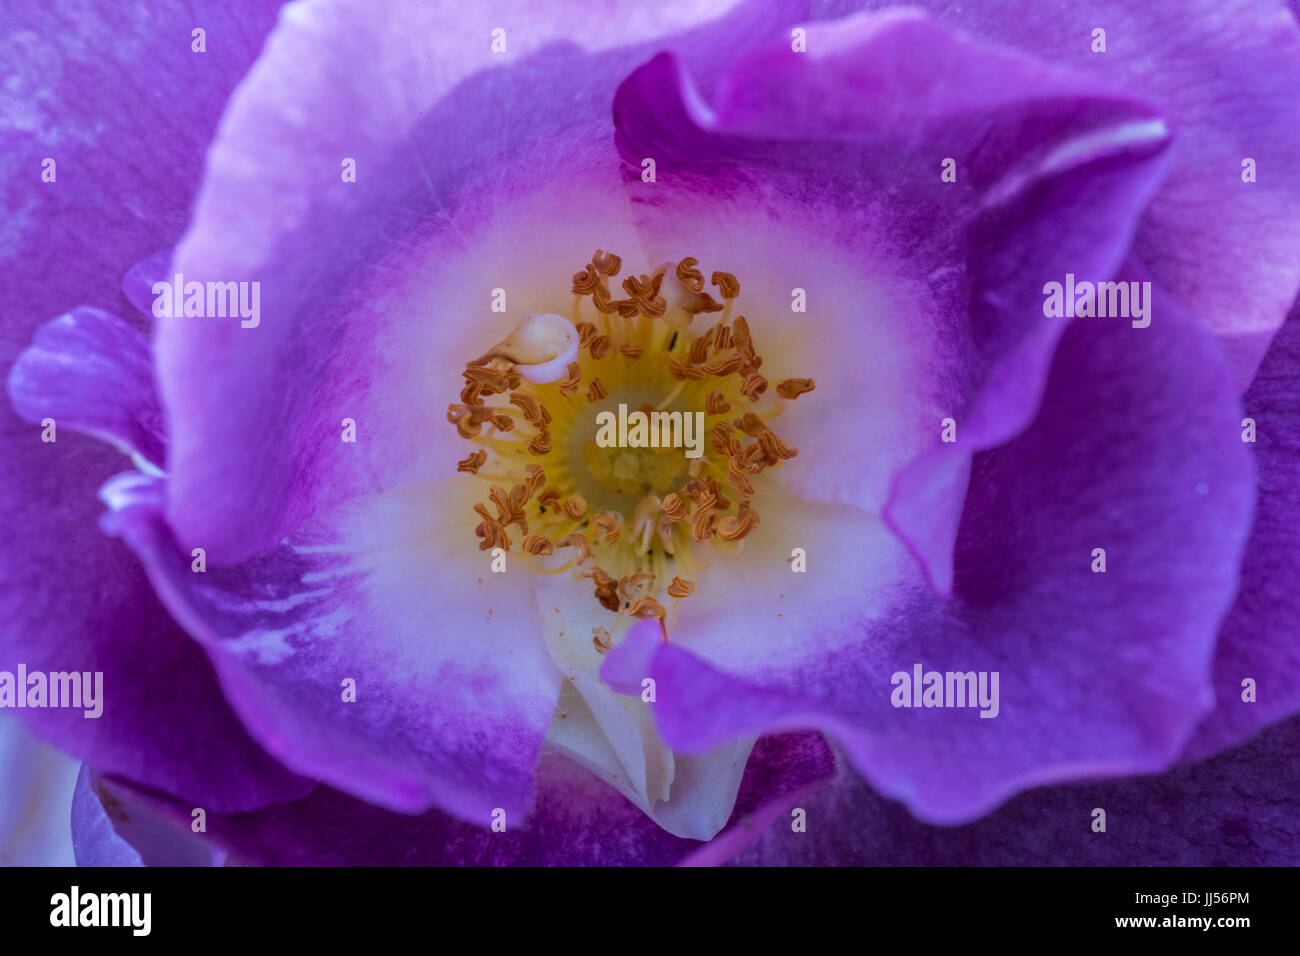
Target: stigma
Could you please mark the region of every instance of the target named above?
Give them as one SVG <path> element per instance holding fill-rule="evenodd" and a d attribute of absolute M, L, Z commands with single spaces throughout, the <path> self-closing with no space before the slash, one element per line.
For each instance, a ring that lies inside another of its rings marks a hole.
<path fill-rule="evenodd" d="M 612 614 L 659 620 L 665 639 L 677 603 L 696 593 L 714 553 L 735 554 L 761 533 L 760 504 L 765 473 L 797 455 L 770 426 L 790 402 L 815 389 L 811 378 L 789 378 L 770 385 L 748 320 L 735 312 L 741 284 L 732 273 L 713 271 L 708 287 L 692 256 L 623 278 L 618 296 L 611 287 L 623 266 L 619 256 L 600 250 L 571 278 L 572 314 L 527 314 L 509 335 L 466 364 L 459 401 L 448 406 L 447 419 L 473 448 L 456 467 L 483 484 L 484 495 L 474 506 L 479 549 L 514 553 L 540 574 L 567 573 L 586 583 L 596 604 Z M 596 628 L 592 644 L 602 653 L 610 647 L 607 628 Z M 626 422 L 649 430 L 636 434 Z"/>

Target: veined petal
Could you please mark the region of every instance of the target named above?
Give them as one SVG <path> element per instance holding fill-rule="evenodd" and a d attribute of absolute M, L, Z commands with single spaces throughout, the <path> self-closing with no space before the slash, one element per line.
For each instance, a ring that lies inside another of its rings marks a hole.
<path fill-rule="evenodd" d="M 33 425 L 52 418 L 56 427 L 79 431 L 109 442 L 128 454 L 137 453 L 156 467 L 164 461 L 165 435 L 153 381 L 151 349 L 145 337 L 117 316 L 83 306 L 39 326 L 32 345 L 23 351 L 10 369 L 7 383 L 10 400 L 18 414 Z"/>
<path fill-rule="evenodd" d="M 111 772 L 126 773 L 150 787 L 228 810 L 250 809 L 269 800 L 300 797 L 310 785 L 281 767 L 250 741 L 227 706 L 200 649 L 170 621 L 127 548 L 95 531 L 100 483 L 125 466 L 121 451 L 75 433 L 82 426 L 151 456 L 161 453 L 154 420 L 157 401 L 146 394 L 138 339 L 105 317 L 124 311 L 120 283 L 130 264 L 179 239 L 189 214 L 207 146 L 229 94 L 252 62 L 275 19 L 280 0 L 238 4 L 197 0 L 187 4 L 140 3 L 102 7 L 57 3 L 8 5 L 0 56 L 5 64 L 6 92 L 0 120 L 0 368 L 8 379 L 13 361 L 40 336 L 39 367 L 27 364 L 16 399 L 56 406 L 57 442 L 42 442 L 42 429 L 5 409 L 0 415 L 0 520 L 7 538 L 0 565 L 0 670 L 103 671 L 106 712 L 96 720 L 65 709 L 22 710 L 20 720 L 42 738 Z M 104 376 L 43 374 L 74 354 Z M 196 23 L 211 35 L 206 54 L 191 50 Z"/>
<path fill-rule="evenodd" d="M 727 621 L 692 622 L 686 608 L 668 644 L 626 642 L 611 652 L 606 666 L 622 688 L 629 684 L 625 655 L 657 683 L 656 720 L 668 744 L 687 752 L 760 731 L 817 726 L 838 738 L 852 762 L 882 794 L 901 800 L 922 820 L 954 824 L 981 815 L 1020 789 L 1061 780 L 1156 771 L 1171 765 L 1212 700 L 1208 678 L 1217 627 L 1237 588 L 1237 570 L 1252 508 L 1253 473 L 1239 435 L 1239 413 L 1229 373 L 1209 335 L 1158 295 L 1163 322 L 1146 328 L 1088 320 L 1071 324 L 1054 359 L 1042 409 L 1031 428 L 1004 447 L 976 456 L 957 551 L 954 598 L 934 598 L 915 580 L 875 580 L 863 571 L 871 541 L 846 513 L 831 522 L 804 520 L 809 571 L 791 574 L 783 549 L 773 547 L 769 572 L 731 575 L 728 562 L 711 569 L 734 599 Z M 948 690 L 948 706 L 923 706 L 919 696 L 895 699 L 898 673 L 910 679 L 915 668 L 946 674 L 1000 675 L 996 698 L 973 708 Z M 884 592 L 857 598 L 850 583 Z M 803 593 L 837 595 L 832 606 Z"/>
<path fill-rule="evenodd" d="M 812 376 L 819 389 L 800 400 L 782 431 L 801 455 L 784 468 L 798 494 L 887 513 L 941 593 L 952 585 L 951 556 L 971 454 L 1010 439 L 1033 418 L 1063 321 L 1044 314 L 1044 284 L 1072 273 L 1108 280 L 1122 261 L 1145 203 L 1161 182 L 1169 134 L 1156 108 L 1037 61 L 974 44 L 914 11 L 894 11 L 809 26 L 807 56 L 782 43 L 743 58 L 722 80 L 713 104 L 706 105 L 668 54 L 658 57 L 624 81 L 615 102 L 617 140 L 639 226 L 651 253 L 682 248 L 747 278 L 740 305 L 770 361 L 762 368 L 766 377 Z M 640 181 L 642 156 L 654 156 L 662 172 L 654 183 Z M 946 419 L 956 422 L 957 444 L 941 440 Z M 947 159 L 955 163 L 956 181 L 942 178 Z M 808 313 L 792 312 L 802 292 Z"/>
<path fill-rule="evenodd" d="M 1241 566 L 1241 587 L 1221 629 L 1214 659 L 1214 683 L 1217 705 L 1189 742 L 1186 757 L 1194 760 L 1243 741 L 1264 726 L 1300 710 L 1300 643 L 1295 635 L 1300 612 L 1300 427 L 1300 302 L 1274 340 L 1242 402 L 1241 439 L 1255 435 L 1249 444 L 1259 475 L 1254 521 Z"/>
<path fill-rule="evenodd" d="M 848 774 L 802 799 L 809 823 L 807 833 L 792 833 L 786 828 L 771 826 L 732 861 L 741 866 L 1140 866 L 1288 866 L 1300 865 L 1300 831 L 1297 827 L 1296 793 L 1300 791 L 1300 764 L 1292 758 L 1300 746 L 1300 718 L 1293 718 L 1210 760 L 1181 765 L 1159 775 L 1117 780 L 1093 780 L 1033 790 L 1019 795 L 984 818 L 961 826 L 933 826 L 917 820 L 903 807 L 873 791 L 868 784 Z M 1105 822 L 1105 831 L 1093 830 L 1096 822 Z"/>
<path fill-rule="evenodd" d="M 205 840 L 173 822 L 124 790 L 107 793 L 104 781 L 84 763 L 77 778 L 72 801 L 71 828 L 77 866 L 84 867 L 176 866 L 213 866 L 212 850 Z"/>
<path fill-rule="evenodd" d="M 921 0 L 916 5 L 952 27 L 1029 55 L 1087 72 L 1093 80 L 1110 84 L 1161 107 L 1175 133 L 1169 174 L 1142 215 L 1135 238 L 1134 256 L 1187 310 L 1211 329 L 1226 354 L 1239 391 L 1245 390 L 1300 288 L 1300 28 L 1281 0 L 1081 0 L 1065 5 L 1026 0 L 955 4 L 942 0 Z M 892 0 L 815 0 L 814 17 L 831 19 L 860 9 L 893 7 Z M 1098 30 L 1103 31 L 1104 52 L 1097 50 Z M 1247 159 L 1252 160 L 1250 182 L 1245 177 Z"/>
<path fill-rule="evenodd" d="M 172 319 L 159 326 L 159 376 L 173 439 L 167 519 L 185 537 L 202 537 L 221 560 L 241 560 L 274 542 L 311 514 L 349 497 L 446 477 L 455 468 L 454 433 L 444 420 L 449 391 L 458 390 L 468 342 L 491 343 L 505 336 L 524 312 L 569 314 L 573 268 L 600 245 L 639 260 L 609 134 L 609 103 L 618 80 L 652 42 L 694 59 L 772 28 L 773 18 L 715 20 L 727 7 L 689 2 L 657 5 L 654 18 L 643 16 L 636 3 L 610 3 L 600 16 L 584 16 L 576 47 L 570 11 L 523 3 L 462 5 L 395 2 L 378 18 L 368 2 L 294 5 L 232 104 L 213 150 L 193 223 L 172 264 L 189 281 L 259 282 L 258 320 Z M 344 417 L 357 422 L 358 442 L 344 448 L 335 440 Z M 430 55 L 430 36 L 443 40 Z"/>
<path fill-rule="evenodd" d="M 227 696 L 255 738 L 290 768 L 392 809 L 416 813 L 432 804 L 485 826 L 497 807 L 518 819 L 531 803 L 533 770 L 559 690 L 559 676 L 544 651 L 530 587 L 512 575 L 491 573 L 488 554 L 474 550 L 474 516 L 465 485 L 424 486 L 353 500 L 301 526 L 278 546 L 243 564 L 195 570 L 200 540 L 175 536 L 160 513 L 164 483 L 128 475 L 105 486 L 105 528 L 129 542 L 173 616 L 204 646 L 216 668 Z"/>

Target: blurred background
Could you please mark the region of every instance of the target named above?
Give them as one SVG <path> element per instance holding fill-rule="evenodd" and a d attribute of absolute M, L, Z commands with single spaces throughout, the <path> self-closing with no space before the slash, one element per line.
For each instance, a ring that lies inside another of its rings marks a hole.
<path fill-rule="evenodd" d="M 70 831 L 70 807 L 80 762 L 41 742 L 27 732 L 13 715 L 0 712 L 0 866 L 75 866 Z"/>

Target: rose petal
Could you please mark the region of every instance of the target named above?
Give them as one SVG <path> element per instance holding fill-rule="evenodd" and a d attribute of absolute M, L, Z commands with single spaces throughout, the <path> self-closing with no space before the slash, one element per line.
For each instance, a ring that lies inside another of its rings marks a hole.
<path fill-rule="evenodd" d="M 1161 108 L 1175 133 L 1170 172 L 1144 214 L 1135 237 L 1134 255 L 1181 304 L 1211 329 L 1227 353 L 1239 391 L 1244 391 L 1300 288 L 1300 101 L 1300 29 L 1280 0 L 1083 0 L 1062 6 L 1030 0 L 953 4 L 944 0 L 922 0 L 918 5 L 952 27 L 1049 62 L 1087 71 L 1098 83 L 1112 84 Z M 817 18 L 832 18 L 865 8 L 890 8 L 894 0 L 820 0 L 814 7 Z M 1242 182 L 1244 158 L 1257 162 L 1257 182 Z M 1106 53 L 1093 52 L 1093 31 L 1106 30 Z"/>
<path fill-rule="evenodd" d="M 938 600 L 907 580 L 876 582 L 862 571 L 871 542 L 849 513 L 817 521 L 812 505 L 802 509 L 810 565 L 806 577 L 785 569 L 785 544 L 770 547 L 770 572 L 756 575 L 754 566 L 716 561 L 706 583 L 732 598 L 725 634 L 706 614 L 694 623 L 686 601 L 676 631 L 653 654 L 646 675 L 657 681 L 656 722 L 669 745 L 686 753 L 757 731 L 819 726 L 838 737 L 857 769 L 881 792 L 901 800 L 921 819 L 947 823 L 969 821 L 1025 787 L 1067 779 L 1151 771 L 1169 766 L 1211 701 L 1207 678 L 1217 624 L 1232 598 L 1251 505 L 1251 468 L 1238 434 L 1238 410 L 1231 382 L 1214 343 L 1166 297 L 1156 296 L 1161 321 L 1143 330 L 1106 320 L 1073 322 L 1061 342 L 1040 414 L 1025 435 L 976 459 L 957 554 L 954 599 Z M 969 709 L 892 708 L 892 674 L 923 670 L 1000 673 L 1000 711 L 990 720 Z M 846 578 L 881 591 L 855 600 Z M 1098 547 L 1106 550 L 1106 573 L 1090 572 Z M 841 595 L 836 603 L 818 599 L 824 589 Z M 627 642 L 609 655 L 614 670 Z"/>
<path fill-rule="evenodd" d="M 1300 645 L 1295 636 L 1300 614 L 1300 421 L 1300 303 L 1274 341 L 1243 400 L 1243 413 L 1254 420 L 1256 443 L 1250 444 L 1259 476 L 1254 523 L 1242 563 L 1240 591 L 1221 628 L 1214 661 L 1214 681 L 1217 705 L 1188 744 L 1186 758 L 1196 759 L 1241 742 L 1262 727 L 1300 710 Z M 1254 681 L 1254 702 L 1245 702 L 1245 679 Z"/>
<path fill-rule="evenodd" d="M 475 5 L 398 2 L 377 18 L 368 2 L 295 5 L 234 101 L 212 152 L 193 227 L 178 250 L 174 266 L 188 281 L 259 281 L 261 317 L 256 329 L 232 321 L 171 319 L 159 325 L 159 375 L 173 437 L 168 518 L 184 538 L 203 538 L 216 559 L 237 562 L 270 545 L 314 512 L 350 497 L 448 476 L 464 452 L 443 415 L 460 388 L 464 363 L 507 334 L 523 312 L 570 314 L 570 279 L 599 245 L 641 259 L 617 182 L 617 160 L 610 143 L 609 102 L 619 79 L 650 42 L 711 59 L 723 37 L 742 46 L 772 21 L 723 19 L 674 40 L 657 39 L 704 23 L 723 9 L 692 2 L 658 4 L 651 18 L 635 3 L 610 3 L 600 16 L 584 17 L 575 47 L 570 11 L 527 4 Z M 357 423 L 358 442 L 342 447 L 337 439 L 344 417 Z M 505 315 L 491 311 L 495 288 L 505 290 Z M 356 160 L 356 182 L 342 180 L 344 159 Z M 497 28 L 504 30 L 506 53 L 492 52 Z M 431 56 L 430 36 L 442 38 Z"/>
<path fill-rule="evenodd" d="M 145 337 L 118 317 L 102 311 L 85 307 L 75 309 L 38 327 L 32 346 L 23 351 L 8 373 L 8 394 L 16 412 L 28 422 L 40 425 L 47 418 L 54 419 L 55 425 L 95 436 L 129 454 L 138 453 L 157 467 L 164 461 L 165 434 L 153 382 L 151 349 Z"/>
<path fill-rule="evenodd" d="M 670 835 L 613 789 L 559 754 L 547 753 L 539 763 L 537 805 L 526 819 L 506 813 L 504 833 L 472 825 L 435 811 L 418 816 L 393 813 L 323 787 L 301 800 L 252 813 L 208 816 L 208 835 L 242 864 L 279 866 L 306 865 L 602 865 L 666 866 L 681 863 L 702 844 Z M 834 758 L 827 743 L 817 734 L 789 734 L 760 739 L 750 760 L 730 824 L 742 837 L 727 831 L 724 842 L 715 841 L 719 858 L 760 835 L 773 806 L 781 807 L 834 775 Z M 181 821 L 188 821 L 186 808 L 154 801 L 153 806 Z M 129 781 L 113 780 L 111 793 L 129 789 Z M 696 858 L 696 862 L 722 862 Z"/>
<path fill-rule="evenodd" d="M 77 778 L 72 804 L 71 825 L 77 865 L 85 867 L 160 866 L 213 866 L 212 850 L 204 840 L 181 828 L 127 791 L 112 789 L 84 763 Z"/>
<path fill-rule="evenodd" d="M 42 322 L 79 307 L 125 314 L 119 283 L 130 264 L 178 239 L 186 223 L 207 144 L 229 93 L 252 61 L 274 20 L 278 2 L 150 4 L 111 9 L 59 3 L 27 4 L 7 11 L 0 55 L 6 65 L 6 103 L 0 123 L 0 313 L 0 366 L 6 374 Z M 167 792 L 199 796 L 215 808 L 242 809 L 305 792 L 305 783 L 279 767 L 248 740 L 222 698 L 202 653 L 166 616 L 128 550 L 96 532 L 99 484 L 126 465 L 120 451 L 63 429 L 52 444 L 7 408 L 0 412 L 0 519 L 6 534 L 0 581 L 0 669 L 103 670 L 107 711 L 96 721 L 65 710 L 20 710 L 25 725 L 62 748 Z M 198 22 L 208 30 L 208 53 L 194 54 L 190 32 Z M 152 405 L 130 387 L 98 394 L 135 397 L 137 412 Z M 110 372 L 121 385 L 140 381 L 126 365 Z M 106 410 L 113 424 L 129 424 L 131 409 Z M 46 157 L 55 161 L 53 182 L 42 181 Z M 148 429 L 130 439 L 148 447 Z"/>
<path fill-rule="evenodd" d="M 1095 781 L 1035 790 L 1019 795 L 985 818 L 960 827 L 935 827 L 918 821 L 903 807 L 874 793 L 866 783 L 848 774 L 801 800 L 807 812 L 807 831 L 799 834 L 775 825 L 762 833 L 751 848 L 734 857 L 735 864 L 750 866 L 866 865 L 873 866 L 1297 866 L 1300 862 L 1299 764 L 1292 758 L 1300 746 L 1300 720 L 1294 719 L 1265 731 L 1248 743 L 1205 762 L 1177 767 L 1164 774 L 1116 781 Z M 1095 809 L 1105 810 L 1106 832 L 1094 832 Z"/>
<path fill-rule="evenodd" d="M 106 529 L 123 537 L 137 554 L 168 609 L 209 652 L 229 700 L 253 735 L 289 767 L 384 806 L 412 813 L 434 804 L 467 819 L 486 823 L 497 806 L 519 817 L 531 801 L 533 770 L 558 693 L 559 678 L 542 645 L 530 588 L 514 575 L 492 574 L 489 555 L 475 550 L 469 485 L 421 486 L 350 502 L 300 527 L 279 546 L 239 566 L 208 565 L 202 574 L 194 572 L 194 538 L 180 544 L 161 515 L 164 482 L 126 475 L 105 485 Z"/>
<path fill-rule="evenodd" d="M 800 495 L 882 511 L 889 495 L 888 514 L 943 594 L 951 587 L 951 556 L 970 455 L 1013 437 L 1032 418 L 1063 321 L 1044 316 L 1043 283 L 1069 274 L 1110 278 L 1128 248 L 1139 214 L 1161 179 L 1168 133 L 1154 108 L 1039 62 L 973 44 L 915 12 L 897 11 L 808 27 L 813 56 L 793 53 L 788 41 L 742 59 L 725 77 L 712 107 L 705 106 L 670 56 L 660 56 L 625 80 L 614 103 L 618 143 L 641 230 L 653 255 L 687 252 L 742 276 L 742 304 L 762 351 L 776 357 L 762 368 L 767 378 L 812 377 L 820 385 L 780 421 L 782 434 L 801 454 L 780 470 Z M 655 158 L 662 172 L 655 182 L 642 182 L 636 172 L 644 155 Z M 785 313 L 797 289 L 807 293 L 809 314 Z M 957 182 L 944 183 L 940 175 L 945 156 L 958 158 Z M 941 442 L 941 422 L 957 421 L 957 445 Z"/>
<path fill-rule="evenodd" d="M 28 734 L 16 717 L 0 714 L 0 779 L 5 780 L 0 792 L 0 866 L 69 866 L 74 862 L 67 830 L 67 806 L 75 785 L 79 763 Z"/>

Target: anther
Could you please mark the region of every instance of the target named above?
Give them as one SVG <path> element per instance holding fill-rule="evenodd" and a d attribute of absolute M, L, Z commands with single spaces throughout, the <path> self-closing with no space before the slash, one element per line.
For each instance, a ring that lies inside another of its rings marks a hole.
<path fill-rule="evenodd" d="M 472 453 L 466 458 L 459 462 L 457 468 L 458 472 L 476 473 L 481 466 L 486 462 L 487 454 L 485 451 L 480 449 Z"/>
<path fill-rule="evenodd" d="M 809 378 L 793 378 L 781 381 L 776 386 L 777 393 L 783 398 L 792 400 L 803 394 L 814 390 L 814 381 Z"/>

